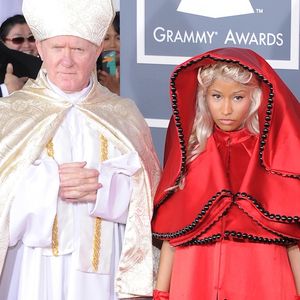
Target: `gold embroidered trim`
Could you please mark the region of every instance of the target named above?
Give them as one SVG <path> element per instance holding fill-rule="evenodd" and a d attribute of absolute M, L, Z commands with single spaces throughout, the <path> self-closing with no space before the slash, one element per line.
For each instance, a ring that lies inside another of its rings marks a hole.
<path fill-rule="evenodd" d="M 94 227 L 93 251 L 92 261 L 93 269 L 96 272 L 98 270 L 99 264 L 99 260 L 101 245 L 101 225 L 102 221 L 100 217 L 96 217 Z M 104 161 L 108 159 L 108 142 L 106 138 L 102 135 L 100 137 L 100 145 L 101 143 L 100 150 L 100 161 Z"/>
<path fill-rule="evenodd" d="M 57 213 L 56 215 L 53 223 L 52 232 L 52 252 L 54 256 L 58 256 L 59 253 L 58 248 L 59 244 L 58 239 L 58 224 Z M 46 147 L 47 153 L 49 157 L 54 158 L 54 147 L 52 139 L 47 143 Z"/>
<path fill-rule="evenodd" d="M 58 248 L 58 225 L 57 216 L 56 214 L 54 221 L 52 231 L 52 252 L 54 256 L 58 256 L 59 253 Z"/>
<path fill-rule="evenodd" d="M 108 140 L 102 135 L 100 136 L 101 148 L 100 158 L 101 162 L 102 162 L 108 159 Z"/>
<path fill-rule="evenodd" d="M 48 156 L 52 158 L 54 158 L 54 147 L 52 139 L 47 143 L 46 147 Z"/>
<path fill-rule="evenodd" d="M 93 271 L 96 272 L 97 272 L 99 265 L 99 261 L 101 245 L 101 228 L 102 222 L 101 218 L 97 217 L 96 217 L 94 225 L 94 229 L 93 248 L 93 254 L 92 261 Z"/>

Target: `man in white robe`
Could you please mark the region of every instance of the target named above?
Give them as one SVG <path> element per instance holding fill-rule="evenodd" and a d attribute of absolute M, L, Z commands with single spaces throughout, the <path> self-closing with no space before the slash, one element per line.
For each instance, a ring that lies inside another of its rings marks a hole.
<path fill-rule="evenodd" d="M 95 70 L 96 61 L 102 49 L 102 40 L 113 17 L 113 8 L 110 0 L 23 0 L 23 13 L 37 41 L 37 45 L 43 64 L 37 79 L 28 81 L 23 89 L 14 93 L 4 101 L 0 101 L 0 265 L 1 272 L 0 298 L 11 300 L 60 300 L 99 299 L 108 300 L 151 296 L 153 287 L 153 259 L 151 233 L 152 197 L 159 178 L 159 165 L 152 143 L 149 129 L 139 111 L 131 100 L 121 98 L 100 85 L 97 81 Z"/>

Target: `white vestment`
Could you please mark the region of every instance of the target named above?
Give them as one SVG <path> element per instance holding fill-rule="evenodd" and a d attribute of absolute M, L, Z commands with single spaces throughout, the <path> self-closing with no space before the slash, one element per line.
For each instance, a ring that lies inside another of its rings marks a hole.
<path fill-rule="evenodd" d="M 29 167 L 17 189 L 14 201 L 10 210 L 9 239 L 10 246 L 0 285 L 0 299 L 17 300 L 97 300 L 109 300 L 118 299 L 115 292 L 114 280 L 121 252 L 131 192 L 131 176 L 141 168 L 138 154 L 134 152 L 122 154 L 118 147 L 108 140 L 107 149 L 108 159 L 100 162 L 103 141 L 99 138 L 103 135 L 83 113 L 74 105 L 68 112 L 52 139 L 53 143 L 54 157 L 49 157 L 46 148 L 40 157 Z M 87 161 L 86 167 L 100 170 L 99 181 L 103 186 L 98 190 L 96 203 L 68 203 L 58 198 L 59 182 L 58 164 Z M 99 264 L 98 270 L 93 269 L 93 249 L 95 217 L 101 217 Z M 56 92 L 73 104 L 78 104 L 90 90 L 91 85 L 82 92 L 70 95 L 64 94 L 51 85 Z M 54 256 L 52 251 L 53 225 L 56 214 L 58 227 L 58 256 Z"/>

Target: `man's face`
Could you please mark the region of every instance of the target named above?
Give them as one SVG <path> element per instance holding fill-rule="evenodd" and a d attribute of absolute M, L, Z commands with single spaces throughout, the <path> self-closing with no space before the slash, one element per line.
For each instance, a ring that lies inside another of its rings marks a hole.
<path fill-rule="evenodd" d="M 101 51 L 101 48 L 86 40 L 75 36 L 56 36 L 37 43 L 39 53 L 43 61 L 43 65 L 47 71 L 48 77 L 52 83 L 66 93 L 70 93 L 80 91 L 88 85 L 91 74 L 95 67 L 97 59 Z"/>

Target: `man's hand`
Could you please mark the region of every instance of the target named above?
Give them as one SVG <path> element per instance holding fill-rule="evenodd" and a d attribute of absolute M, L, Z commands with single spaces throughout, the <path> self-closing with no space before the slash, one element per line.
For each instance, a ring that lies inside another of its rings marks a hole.
<path fill-rule="evenodd" d="M 14 75 L 13 72 L 13 66 L 10 62 L 7 66 L 4 80 L 4 84 L 5 84 L 10 95 L 13 92 L 22 88 L 28 79 L 28 77 L 22 77 L 20 78 Z"/>
<path fill-rule="evenodd" d="M 67 163 L 59 165 L 60 184 L 59 195 L 63 200 L 70 202 L 95 202 L 97 197 L 97 191 L 102 185 L 98 181 L 99 172 L 95 169 L 91 169 L 85 168 L 87 162 L 75 162 L 73 163 Z"/>

